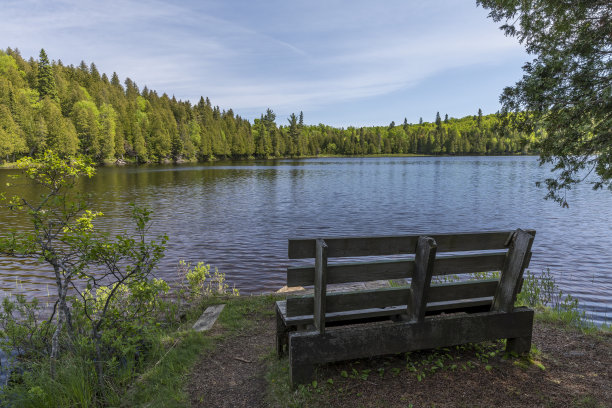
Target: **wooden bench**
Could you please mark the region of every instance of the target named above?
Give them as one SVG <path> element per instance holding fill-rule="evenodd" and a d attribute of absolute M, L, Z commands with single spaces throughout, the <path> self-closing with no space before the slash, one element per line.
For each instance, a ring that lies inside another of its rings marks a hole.
<path fill-rule="evenodd" d="M 515 308 L 514 303 L 521 286 L 523 271 L 529 264 L 535 231 L 518 229 L 514 231 L 384 237 L 309 239 L 289 239 L 288 255 L 290 259 L 314 258 L 314 265 L 289 267 L 287 271 L 287 286 L 314 286 L 314 294 L 290 297 L 276 303 L 277 327 L 276 345 L 279 356 L 289 352 L 291 386 L 312 381 L 315 365 L 332 362 L 506 338 L 506 351 L 521 353 L 530 351 L 534 311 L 524 307 Z M 328 285 L 381 280 L 394 280 L 411 278 L 410 285 L 364 290 L 328 292 Z M 448 283 L 431 283 L 432 276 L 479 273 L 499 270 L 499 278 L 461 280 Z M 377 256 L 376 260 L 361 258 L 359 262 L 327 263 L 330 258 L 353 258 Z"/>

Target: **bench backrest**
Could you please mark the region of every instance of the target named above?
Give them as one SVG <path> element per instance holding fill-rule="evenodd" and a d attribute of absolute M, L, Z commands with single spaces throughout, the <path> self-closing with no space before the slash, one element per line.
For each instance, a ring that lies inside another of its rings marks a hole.
<path fill-rule="evenodd" d="M 528 266 L 535 230 L 519 230 L 513 231 L 420 235 L 352 238 L 289 239 L 288 255 L 290 259 L 314 258 L 314 265 L 289 267 L 287 271 L 287 286 L 314 286 L 314 295 L 287 298 L 287 316 L 313 315 L 315 327 L 324 332 L 326 314 L 340 313 L 354 310 L 406 306 L 406 312 L 412 319 L 423 320 L 425 310 L 442 310 L 452 304 L 468 305 L 457 301 L 471 299 L 473 304 L 491 304 L 494 310 L 508 311 L 512 309 L 523 271 Z M 411 278 L 411 286 L 327 294 L 327 284 L 399 279 Z M 431 285 L 431 276 L 465 274 L 489 271 L 501 271 L 500 279 L 474 280 L 445 284 Z M 390 255 L 407 255 L 399 259 L 368 260 L 355 262 L 327 263 L 330 258 L 352 258 Z"/>

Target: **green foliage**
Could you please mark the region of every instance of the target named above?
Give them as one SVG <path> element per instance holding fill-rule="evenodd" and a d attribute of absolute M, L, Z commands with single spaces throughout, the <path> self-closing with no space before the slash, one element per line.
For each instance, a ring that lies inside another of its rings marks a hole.
<path fill-rule="evenodd" d="M 230 110 L 223 111 L 204 98 L 194 105 L 145 88 L 141 91 L 131 79 L 126 79 L 124 88 L 115 72 L 110 81 L 104 80 L 93 63 L 89 67 L 83 62 L 79 67 L 65 66 L 49 61 L 46 54 L 38 61 L 25 61 L 15 50 L 0 51 L 0 106 L 6 106 L 6 112 L 0 112 L 0 159 L 11 162 L 26 155 L 35 155 L 50 149 L 63 156 L 86 154 L 99 163 L 125 158 L 135 162 L 197 160 L 205 161 L 225 157 L 234 158 L 308 156 L 323 154 L 354 155 L 381 154 L 502 154 L 529 153 L 535 140 L 535 134 L 522 133 L 508 126 L 503 117 L 490 115 L 470 116 L 461 119 L 445 118 L 445 122 L 400 125 L 340 129 L 322 125 L 305 125 L 303 113 L 290 115 L 286 125 L 276 124 L 276 115 L 270 108 L 251 124 Z"/>
<path fill-rule="evenodd" d="M 0 335 L 4 340 L 0 345 L 0 347 L 6 356 L 19 355 L 31 358 L 38 358 L 42 357 L 48 353 L 46 349 L 50 339 L 50 334 L 54 329 L 50 322 L 41 318 L 39 304 L 38 300 L 27 301 L 24 295 L 15 295 L 15 301 L 6 296 L 2 302 L 2 309 L 0 312 Z"/>
<path fill-rule="evenodd" d="M 38 68 L 38 90 L 41 98 L 48 97 L 53 100 L 57 100 L 58 98 L 53 70 L 46 53 L 44 49 L 41 49 L 39 57 Z"/>
<path fill-rule="evenodd" d="M 187 290 L 183 289 L 187 294 L 188 299 L 192 301 L 200 301 L 204 298 L 221 295 L 229 293 L 235 296 L 239 296 L 239 291 L 234 287 L 230 292 L 229 286 L 226 282 L 225 274 L 219 272 L 216 266 L 212 274 L 210 265 L 199 261 L 194 267 L 182 260 L 179 263 L 178 272 L 182 282 L 187 281 Z"/>
<path fill-rule="evenodd" d="M 44 156 L 37 159 L 23 158 L 17 164 L 26 180 L 36 184 L 41 194 L 37 201 L 17 196 L 1 197 L 8 209 L 26 214 L 32 222 L 32 232 L 12 232 L 0 240 L 0 252 L 7 255 L 29 258 L 49 264 L 53 269 L 57 293 L 57 298 L 52 315 L 48 320 L 39 320 L 38 302 L 27 304 L 22 296 L 14 302 L 5 299 L 0 319 L 5 349 L 18 351 L 18 362 L 25 375 L 19 380 L 25 383 L 41 364 L 49 366 L 51 379 L 57 378 L 66 359 L 82 360 L 84 371 L 89 367 L 94 371 L 87 376 L 97 383 L 91 392 L 98 397 L 109 387 L 121 386 L 131 379 L 136 368 L 141 362 L 141 357 L 151 346 L 152 333 L 159 330 L 157 319 L 161 304 L 161 295 L 169 290 L 165 282 L 151 278 L 151 273 L 164 254 L 167 237 L 163 236 L 157 241 L 147 239 L 151 211 L 132 205 L 133 231 L 113 237 L 95 230 L 95 221 L 102 213 L 89 210 L 86 199 L 74 190 L 79 177 L 94 175 L 94 170 L 88 161 L 81 158 L 63 159 L 49 150 Z M 44 398 L 44 391 L 34 387 L 36 397 Z"/>
<path fill-rule="evenodd" d="M 505 112 L 513 112 L 517 123 L 528 132 L 543 130 L 538 146 L 542 163 L 551 163 L 556 174 L 544 181 L 548 191 L 548 197 L 567 207 L 566 191 L 592 173 L 594 189 L 606 188 L 612 191 L 612 82 L 612 38 L 610 34 L 612 3 L 608 1 L 561 2 L 552 0 L 477 0 L 478 4 L 490 10 L 489 16 L 496 22 L 503 21 L 501 28 L 507 35 L 516 37 L 536 59 L 525 64 L 523 78 L 512 87 L 506 88 L 500 98 Z"/>
<path fill-rule="evenodd" d="M 167 236 L 152 240 L 147 235 L 151 220 L 151 211 L 132 205 L 133 228 L 113 237 L 96 229 L 96 220 L 104 214 L 88 208 L 87 199 L 74 189 L 80 176 L 93 177 L 94 169 L 88 160 L 81 158 L 64 159 L 48 150 L 44 156 L 36 159 L 22 158 L 16 166 L 23 171 L 21 179 L 37 184 L 41 194 L 37 201 L 18 196 L 6 197 L 3 192 L 2 200 L 8 209 L 25 213 L 32 221 L 32 232 L 12 232 L 0 240 L 0 252 L 7 255 L 32 259 L 52 265 L 55 276 L 57 298 L 50 316 L 46 316 L 37 301 L 27 302 L 24 296 L 16 296 L 14 301 L 5 297 L 0 314 L 0 345 L 7 354 L 14 356 L 10 382 L 1 398 L 7 406 L 116 406 L 122 403 L 124 391 L 135 381 L 160 381 L 164 375 L 171 374 L 173 387 L 180 390 L 181 377 L 203 347 L 210 347 L 212 341 L 181 330 L 184 315 L 192 316 L 210 301 L 230 292 L 224 275 L 201 262 L 193 268 L 183 262 L 187 311 L 181 305 L 167 299 L 169 288 L 166 282 L 152 277 L 152 272 L 164 254 Z M 236 321 L 246 327 L 240 316 L 250 309 L 260 310 L 262 306 L 257 301 L 228 308 L 224 323 L 230 331 L 238 330 Z M 168 392 L 155 394 L 163 406 L 175 405 L 187 398 L 179 391 Z M 177 331 L 173 344 L 168 344 L 167 334 Z M 262 300 L 268 307 L 271 301 L 266 298 Z M 239 295 L 235 289 L 230 294 Z"/>
<path fill-rule="evenodd" d="M 584 311 L 579 309 L 579 300 L 569 294 L 565 294 L 558 286 L 554 277 L 548 268 L 537 276 L 526 270 L 522 290 L 517 296 L 517 304 L 529 306 L 539 309 L 540 313 L 535 315 L 542 319 L 555 321 L 563 323 L 566 327 L 575 327 L 588 332 L 596 332 L 600 330 L 609 330 L 608 326 L 597 327 L 589 320 Z"/>

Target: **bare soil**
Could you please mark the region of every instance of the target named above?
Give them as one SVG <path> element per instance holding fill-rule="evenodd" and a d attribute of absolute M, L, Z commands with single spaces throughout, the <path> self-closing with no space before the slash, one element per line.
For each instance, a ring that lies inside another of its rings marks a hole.
<path fill-rule="evenodd" d="M 219 344 L 213 353 L 204 356 L 194 367 L 187 387 L 192 407 L 251 407 L 255 408 L 268 406 L 265 401 L 267 384 L 264 377 L 267 369 L 267 362 L 263 360 L 264 356 L 269 354 L 274 345 L 275 337 L 275 323 L 274 318 L 259 318 L 255 329 L 233 336 Z M 219 327 L 214 327 L 212 335 L 220 331 Z"/>
<path fill-rule="evenodd" d="M 503 359 L 500 345 L 493 344 L 437 352 L 449 355 L 442 369 L 429 372 L 437 355 L 432 351 L 359 360 L 327 365 L 318 370 L 318 388 L 310 386 L 307 392 L 310 396 L 303 405 L 310 406 L 359 407 L 612 407 L 612 334 L 603 334 L 598 336 L 586 335 L 547 323 L 535 322 L 533 343 L 540 352 L 532 356 L 531 364 L 525 359 Z M 261 316 L 254 329 L 223 341 L 213 353 L 203 356 L 193 370 L 187 387 L 193 407 L 270 407 L 265 374 L 271 359 L 263 359 L 272 352 L 274 345 L 274 318 Z M 426 376 L 419 381 L 415 372 L 408 369 L 409 362 L 415 363 Z M 477 357 L 492 351 L 494 355 L 485 361 Z"/>

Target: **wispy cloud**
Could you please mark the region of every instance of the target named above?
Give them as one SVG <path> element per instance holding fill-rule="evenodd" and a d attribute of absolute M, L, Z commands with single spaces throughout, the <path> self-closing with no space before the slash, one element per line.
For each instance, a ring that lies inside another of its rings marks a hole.
<path fill-rule="evenodd" d="M 24 56 L 37 56 L 40 47 L 46 48 L 51 58 L 78 65 L 81 59 L 94 61 L 103 72 L 117 71 L 122 77 L 129 77 L 139 84 L 186 99 L 196 100 L 203 94 L 222 107 L 251 112 L 270 106 L 281 111 L 317 110 L 324 106 L 388 94 L 410 88 L 431 77 L 456 68 L 487 64 L 525 57 L 516 41 L 506 39 L 486 17 L 484 11 L 452 1 L 430 2 L 390 1 L 380 5 L 367 1 L 329 1 L 267 2 L 207 0 L 175 3 L 153 0 L 104 1 L 64 0 L 60 1 L 11 0 L 3 2 L 0 36 L 5 42 L 2 46 L 20 47 Z"/>

